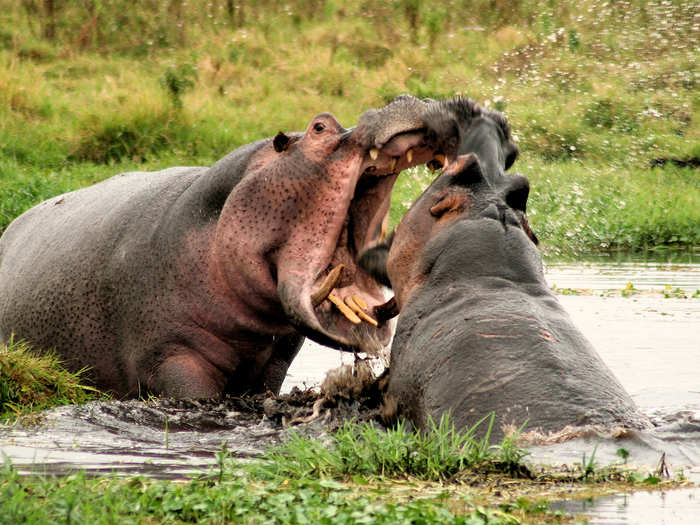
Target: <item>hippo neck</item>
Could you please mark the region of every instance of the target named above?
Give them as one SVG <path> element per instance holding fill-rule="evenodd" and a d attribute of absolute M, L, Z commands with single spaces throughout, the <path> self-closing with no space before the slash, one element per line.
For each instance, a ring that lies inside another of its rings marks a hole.
<path fill-rule="evenodd" d="M 499 126 L 489 118 L 481 117 L 471 122 L 467 128 L 460 130 L 460 142 L 458 155 L 473 153 L 477 155 L 485 177 L 491 187 L 498 187 L 504 177 L 503 169 L 505 164 L 505 155 L 501 146 L 503 139 Z"/>
<path fill-rule="evenodd" d="M 198 282 L 206 281 L 205 288 L 209 294 L 205 304 L 218 306 L 197 314 L 204 326 L 216 326 L 215 332 L 225 337 L 241 330 L 250 330 L 271 334 L 289 331 L 282 309 L 270 309 L 269 303 L 252 294 L 247 295 L 241 290 L 232 293 L 221 273 L 216 247 L 216 230 L 221 219 L 226 202 L 238 191 L 251 166 L 264 157 L 266 149 L 272 150 L 270 138 L 238 148 L 212 166 L 198 173 L 174 202 L 164 221 L 160 236 L 178 246 L 179 260 L 196 261 L 195 267 L 188 270 L 188 279 Z M 264 308 L 265 315 L 261 316 L 258 308 Z"/>
<path fill-rule="evenodd" d="M 317 275 L 328 266 L 341 232 L 354 189 L 354 184 L 334 184 L 340 177 L 331 166 L 310 161 L 299 152 L 279 155 L 266 163 L 250 163 L 245 176 L 227 198 L 217 222 L 213 248 L 215 264 L 231 292 L 248 301 L 254 301 L 256 311 L 281 308 L 277 284 L 283 280 L 301 282 Z M 260 155 L 268 156 L 266 152 L 261 151 Z"/>
<path fill-rule="evenodd" d="M 199 215 L 198 219 L 214 223 L 220 215 L 226 201 L 233 190 L 240 182 L 247 172 L 248 166 L 258 153 L 267 145 L 271 143 L 271 139 L 265 139 L 238 148 L 221 159 L 204 172 L 190 187 L 183 197 L 183 204 L 187 209 L 192 210 Z"/>

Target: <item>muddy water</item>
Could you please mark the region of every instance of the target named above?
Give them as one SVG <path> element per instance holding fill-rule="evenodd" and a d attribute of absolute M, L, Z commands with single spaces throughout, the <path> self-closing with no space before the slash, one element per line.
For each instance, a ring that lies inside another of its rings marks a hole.
<path fill-rule="evenodd" d="M 549 446 L 533 447 L 531 459 L 536 463 L 579 462 L 584 452 L 589 456 L 595 448 L 598 463 L 605 464 L 617 460 L 616 450 L 624 445 L 636 464 L 654 468 L 664 451 L 670 472 L 682 470 L 692 479 L 700 480 L 700 341 L 700 298 L 691 298 L 700 287 L 700 265 L 683 263 L 665 264 L 656 263 L 584 264 L 552 263 L 547 266 L 547 277 L 550 284 L 567 293 L 572 289 L 587 289 L 586 294 L 558 296 L 581 330 L 588 336 L 603 358 L 643 410 L 659 425 L 654 432 L 632 436 L 622 442 L 592 435 Z M 138 473 L 166 477 L 179 477 L 212 467 L 223 440 L 238 457 L 258 456 L 264 447 L 280 440 L 280 431 L 269 419 L 252 422 L 231 406 L 145 408 L 137 403 L 92 403 L 82 407 L 65 407 L 47 413 L 43 424 L 37 427 L 0 429 L 0 449 L 23 472 L 35 471 L 62 472 L 75 468 L 96 472 L 116 471 L 125 474 Z M 327 370 L 352 361 L 352 356 L 307 343 L 290 369 L 283 389 L 319 385 Z M 623 298 L 619 292 L 630 284 L 640 293 Z M 604 290 L 618 290 L 613 295 Z"/>
<path fill-rule="evenodd" d="M 551 510 L 562 510 L 568 513 L 587 516 L 589 525 L 637 525 L 642 524 L 665 525 L 697 525 L 700 520 L 700 492 L 697 488 L 656 492 L 641 491 L 629 494 L 620 494 L 594 499 L 575 500 L 552 502 Z"/>

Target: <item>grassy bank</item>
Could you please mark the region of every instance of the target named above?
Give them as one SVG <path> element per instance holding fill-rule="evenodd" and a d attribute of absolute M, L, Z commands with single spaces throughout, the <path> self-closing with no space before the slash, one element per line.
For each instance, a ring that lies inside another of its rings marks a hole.
<path fill-rule="evenodd" d="M 548 252 L 700 244 L 700 177 L 692 166 L 700 156 L 699 95 L 695 51 L 698 45 L 696 1 L 614 3 L 597 0 L 552 3 L 541 0 L 471 3 L 467 6 L 416 0 L 371 3 L 322 1 L 275 3 L 158 1 L 135 6 L 122 0 L 83 4 L 0 0 L 0 211 L 0 231 L 20 212 L 42 199 L 130 169 L 155 169 L 170 165 L 209 164 L 237 146 L 283 130 L 302 129 L 315 114 L 330 110 L 347 126 L 354 124 L 363 109 L 380 106 L 401 92 L 440 98 L 461 93 L 507 113 L 523 153 L 515 168 L 532 180 L 531 219 Z M 394 222 L 430 178 L 423 172 L 401 179 L 392 211 Z"/>
<path fill-rule="evenodd" d="M 328 437 L 325 444 L 296 434 L 288 443 L 270 451 L 262 460 L 243 463 L 228 456 L 224 447 L 217 457 L 218 466 L 208 475 L 188 481 L 172 482 L 143 478 L 89 477 L 82 473 L 60 478 L 21 476 L 8 462 L 0 471 L 0 523 L 54 523 L 58 522 L 123 523 L 432 523 L 479 524 L 556 523 L 571 521 L 560 512 L 550 512 L 546 499 L 599 494 L 661 484 L 668 488 L 678 484 L 628 472 L 622 464 L 600 469 L 591 458 L 563 473 L 532 472 L 520 463 L 524 454 L 509 440 L 490 448 L 487 439 L 475 440 L 469 432 L 456 433 L 446 419 L 423 436 L 400 427 L 384 432 L 368 424 L 347 425 Z"/>
<path fill-rule="evenodd" d="M 51 353 L 40 354 L 25 343 L 11 341 L 7 344 L 0 344 L 0 423 L 16 420 L 20 416 L 66 404 L 79 404 L 96 398 L 100 395 L 95 389 L 82 383 L 80 373 L 72 373 L 63 368 L 59 359 Z"/>

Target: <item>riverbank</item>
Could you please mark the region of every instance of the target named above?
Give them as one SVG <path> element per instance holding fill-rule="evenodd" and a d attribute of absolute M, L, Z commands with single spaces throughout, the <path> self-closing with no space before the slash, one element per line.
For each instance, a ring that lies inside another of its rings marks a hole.
<path fill-rule="evenodd" d="M 347 127 L 354 125 L 363 110 L 381 106 L 400 93 L 437 98 L 463 94 L 507 114 L 522 154 L 513 169 L 528 176 L 533 184 L 528 214 L 546 255 L 574 254 L 584 251 L 700 245 L 700 179 L 697 172 L 700 155 L 700 123 L 694 53 L 698 46 L 697 2 L 611 4 L 597 0 L 574 2 L 517 1 L 497 6 L 458 6 L 450 2 L 343 2 L 321 2 L 311 10 L 307 2 L 289 1 L 285 10 L 266 4 L 258 6 L 216 2 L 183 4 L 173 12 L 165 1 L 139 5 L 116 0 L 96 6 L 48 3 L 32 13 L 29 4 L 0 0 L 0 159 L 0 233 L 20 212 L 45 199 L 128 170 L 153 170 L 176 165 L 210 165 L 236 147 L 287 130 L 302 130 L 315 114 L 329 110 Z M 400 176 L 391 209 L 393 224 L 432 178 L 428 170 L 418 169 Z"/>

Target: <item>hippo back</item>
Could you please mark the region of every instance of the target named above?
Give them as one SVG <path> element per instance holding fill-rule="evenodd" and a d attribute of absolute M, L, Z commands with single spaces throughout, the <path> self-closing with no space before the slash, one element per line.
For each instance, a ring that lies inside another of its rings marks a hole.
<path fill-rule="evenodd" d="M 399 409 L 423 428 L 430 416 L 437 421 L 443 413 L 450 412 L 455 425 L 467 428 L 494 411 L 498 420 L 493 435 L 502 436 L 505 430 L 517 428 L 527 422 L 526 429 L 544 432 L 557 431 L 568 425 L 584 425 L 644 427 L 647 421 L 580 331 L 574 325 L 546 284 L 538 251 L 521 229 L 507 228 L 492 219 L 462 220 L 425 245 L 423 263 L 430 270 L 426 282 L 402 309 L 392 349 L 388 394 L 399 401 Z"/>

